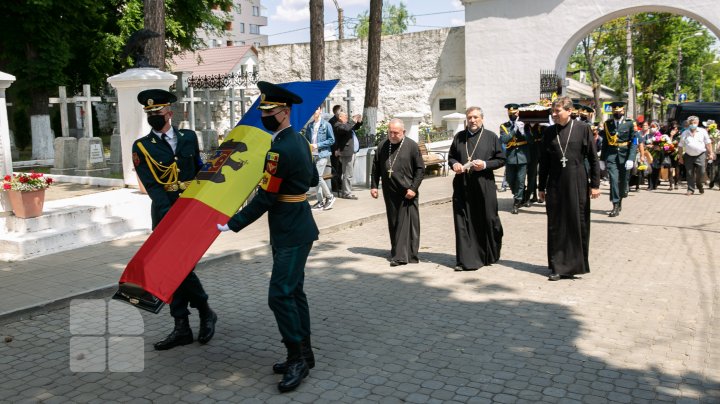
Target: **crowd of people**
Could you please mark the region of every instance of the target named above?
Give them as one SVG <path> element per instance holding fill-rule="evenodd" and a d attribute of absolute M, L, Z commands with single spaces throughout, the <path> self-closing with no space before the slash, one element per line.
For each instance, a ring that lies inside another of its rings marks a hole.
<path fill-rule="evenodd" d="M 472 271 L 499 261 L 502 247 L 503 227 L 499 216 L 495 170 L 505 166 L 505 178 L 513 194 L 512 214 L 519 214 L 521 207 L 545 202 L 547 217 L 547 256 L 551 282 L 589 273 L 590 200 L 599 197 L 602 172 L 610 185 L 611 218 L 619 215 L 631 184 L 637 189 L 647 180 L 647 189 L 654 190 L 660 185 L 660 170 L 668 168 L 671 189 L 676 189 L 683 172 L 687 180 L 687 195 L 704 192 L 706 167 L 709 177 L 709 188 L 720 187 L 720 169 L 716 166 L 720 151 L 720 134 L 714 121 L 699 122 L 698 117 L 689 117 L 682 127 L 661 128 L 657 121 L 636 123 L 624 118 L 624 102 L 612 103 L 613 117 L 599 125 L 591 125 L 592 109 L 575 105 L 569 97 L 560 97 L 552 102 L 550 123 L 522 122 L 519 104 L 507 104 L 508 118 L 497 133 L 485 128 L 483 110 L 477 106 L 466 108 L 466 128 L 454 135 L 447 157 L 449 168 L 455 173 L 452 183 L 452 205 L 455 239 L 455 271 Z M 319 107 L 301 134 L 289 124 L 293 105 L 303 103 L 302 98 L 281 86 L 259 81 L 261 122 L 273 136 L 256 196 L 225 223 L 216 223 L 217 231 L 240 231 L 267 213 L 273 262 L 267 297 L 288 355 L 273 366 L 273 372 L 283 376 L 277 387 L 282 393 L 297 388 L 315 365 L 311 339 L 309 303 L 304 291 L 305 264 L 319 233 L 312 211 L 332 209 L 337 198 L 358 199 L 352 192 L 352 175 L 355 155 L 359 147 L 355 131 L 363 123 L 359 114 L 351 118 L 337 105 L 329 122 L 324 120 Z M 133 145 L 133 164 L 151 199 L 153 227 L 157 225 L 202 166 L 196 134 L 172 127 L 170 105 L 177 99 L 165 90 L 146 90 L 137 97 L 153 130 Z M 419 262 L 420 228 L 419 198 L 425 167 L 418 143 L 406 136 L 402 119 L 390 120 L 387 139 L 380 143 L 372 161 L 370 196 L 377 199 L 382 189 L 390 238 L 390 267 Z M 198 309 L 200 320 L 198 342 L 207 343 L 213 337 L 218 316 L 208 305 L 208 296 L 194 271 L 190 273 L 173 296 L 170 313 L 176 322 L 173 331 L 154 348 L 161 351 L 194 342 L 188 319 L 188 306 Z M 329 163 L 338 175 L 332 187 L 326 185 L 323 175 Z M 310 207 L 306 194 L 314 187 L 317 201 Z M 174 179 L 172 185 L 161 180 L 166 177 Z"/>

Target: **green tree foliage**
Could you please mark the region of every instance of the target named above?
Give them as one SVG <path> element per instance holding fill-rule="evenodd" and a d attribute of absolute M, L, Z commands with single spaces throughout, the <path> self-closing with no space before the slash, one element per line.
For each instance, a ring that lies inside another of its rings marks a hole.
<path fill-rule="evenodd" d="M 699 22 L 682 16 L 666 13 L 641 13 L 631 17 L 633 32 L 633 59 L 635 66 L 635 81 L 639 96 L 639 112 L 648 115 L 653 95 L 664 97 L 669 102 L 673 102 L 678 58 L 678 47 L 682 40 L 681 91 L 689 94 L 691 99 L 697 96 L 701 66 L 712 61 L 714 57 L 711 47 L 715 40 L 713 35 Z M 601 84 L 611 87 L 619 94 L 627 92 L 625 16 L 604 24 L 589 34 L 585 41 L 594 57 L 589 61 L 581 41 L 570 60 L 570 70 L 589 70 L 590 62 L 598 74 Z M 705 82 L 710 83 L 706 94 L 710 95 L 712 82 L 718 79 L 718 72 L 713 69 L 706 67 L 703 71 L 705 75 Z"/>
<path fill-rule="evenodd" d="M 127 38 L 143 25 L 143 0 L 3 0 L 0 4 L 0 70 L 15 75 L 17 80 L 9 89 L 9 96 L 18 107 L 28 107 L 31 114 L 44 114 L 48 112 L 47 97 L 57 94 L 57 86 L 66 85 L 69 95 L 78 92 L 83 84 L 91 84 L 94 94 L 99 94 L 105 88 L 106 78 L 130 67 L 130 60 L 121 60 L 120 55 Z M 201 28 L 213 31 L 222 30 L 227 13 L 213 13 L 214 6 L 223 11 L 232 5 L 232 0 L 165 0 L 167 56 L 202 45 L 195 31 Z"/>
<path fill-rule="evenodd" d="M 415 17 L 409 13 L 404 3 L 400 1 L 399 5 L 388 4 L 383 6 L 382 27 L 382 35 L 391 35 L 400 34 L 406 32 L 409 25 L 415 23 Z M 358 22 L 354 29 L 355 35 L 359 38 L 367 38 L 369 33 L 369 11 L 367 10 L 357 16 Z"/>

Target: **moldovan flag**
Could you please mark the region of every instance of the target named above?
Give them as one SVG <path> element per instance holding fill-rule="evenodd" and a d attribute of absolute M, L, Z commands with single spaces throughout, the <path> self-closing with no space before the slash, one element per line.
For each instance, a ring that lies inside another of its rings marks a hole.
<path fill-rule="evenodd" d="M 225 223 L 235 214 L 256 187 L 262 177 L 266 155 L 270 147 L 271 135 L 262 127 L 260 110 L 256 109 L 259 98 L 214 153 L 208 156 L 208 160 L 191 184 L 183 193 L 128 264 L 119 281 L 120 289 L 114 297 L 150 311 L 158 312 L 162 306 L 162 302 L 169 303 L 175 291 L 195 266 L 219 234 L 215 224 Z M 317 108 L 322 104 L 339 80 L 328 81 L 294 82 L 279 85 L 300 96 L 304 102 L 292 106 L 291 125 L 298 130 L 308 122 Z"/>

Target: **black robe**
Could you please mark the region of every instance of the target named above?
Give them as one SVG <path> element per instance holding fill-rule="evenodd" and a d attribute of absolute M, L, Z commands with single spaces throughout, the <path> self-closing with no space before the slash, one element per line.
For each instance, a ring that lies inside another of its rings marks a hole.
<path fill-rule="evenodd" d="M 498 136 L 492 131 L 484 130 L 478 141 L 479 134 L 472 135 L 465 130 L 456 134 L 449 150 L 448 161 L 451 167 L 456 163 L 464 164 L 468 162 L 468 154 L 472 154 L 470 160 L 480 159 L 486 162 L 487 166 L 483 171 L 471 171 L 455 175 L 453 182 L 453 208 L 456 245 L 456 264 L 464 269 L 474 269 L 497 262 L 499 258 L 502 244 L 503 230 L 498 212 L 497 192 L 495 182 L 494 171 L 505 164 L 505 157 Z"/>
<path fill-rule="evenodd" d="M 385 203 L 391 243 L 391 260 L 407 263 L 418 263 L 418 257 L 420 230 L 419 207 L 419 187 L 422 181 L 425 167 L 417 143 L 409 138 L 405 137 L 400 148 L 400 144 L 392 145 L 387 139 L 379 145 L 373 161 L 371 188 L 377 189 L 381 178 L 382 182 L 383 199 Z M 409 188 L 417 194 L 413 199 L 406 199 L 405 195 Z M 392 175 L 388 172 L 392 163 Z"/>
<path fill-rule="evenodd" d="M 571 125 L 561 126 L 557 124 L 549 127 L 544 131 L 540 155 L 539 178 L 539 190 L 546 192 L 548 266 L 554 274 L 565 275 L 589 273 L 590 199 L 590 188 L 599 188 L 600 173 L 595 143 L 590 126 L 576 121 L 572 126 L 572 135 L 565 151 L 566 167 L 562 166 L 561 160 L 563 156 L 560 147 L 565 149 Z"/>

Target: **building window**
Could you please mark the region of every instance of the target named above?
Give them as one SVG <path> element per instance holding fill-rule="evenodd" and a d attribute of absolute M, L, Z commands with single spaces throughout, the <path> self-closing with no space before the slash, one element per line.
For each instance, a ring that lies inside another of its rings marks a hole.
<path fill-rule="evenodd" d="M 228 40 L 226 42 L 226 46 L 233 46 L 234 43 L 232 42 L 234 41 Z"/>
<path fill-rule="evenodd" d="M 249 24 L 250 34 L 259 34 L 260 32 L 259 30 L 260 26 L 255 24 Z"/>
<path fill-rule="evenodd" d="M 227 31 L 231 31 L 232 29 L 232 21 L 226 21 L 225 24 L 225 30 Z"/>
<path fill-rule="evenodd" d="M 254 42 L 254 44 L 255 48 L 259 48 L 261 45 L 261 43 L 259 42 Z"/>
<path fill-rule="evenodd" d="M 252 15 L 255 16 L 260 16 L 260 7 L 256 6 L 253 6 L 252 9 Z"/>
<path fill-rule="evenodd" d="M 439 110 L 442 111 L 452 110 L 456 110 L 456 101 L 455 97 L 450 99 L 439 99 Z"/>
<path fill-rule="evenodd" d="M 239 23 L 239 32 L 241 33 L 245 33 L 245 24 L 243 23 Z"/>

